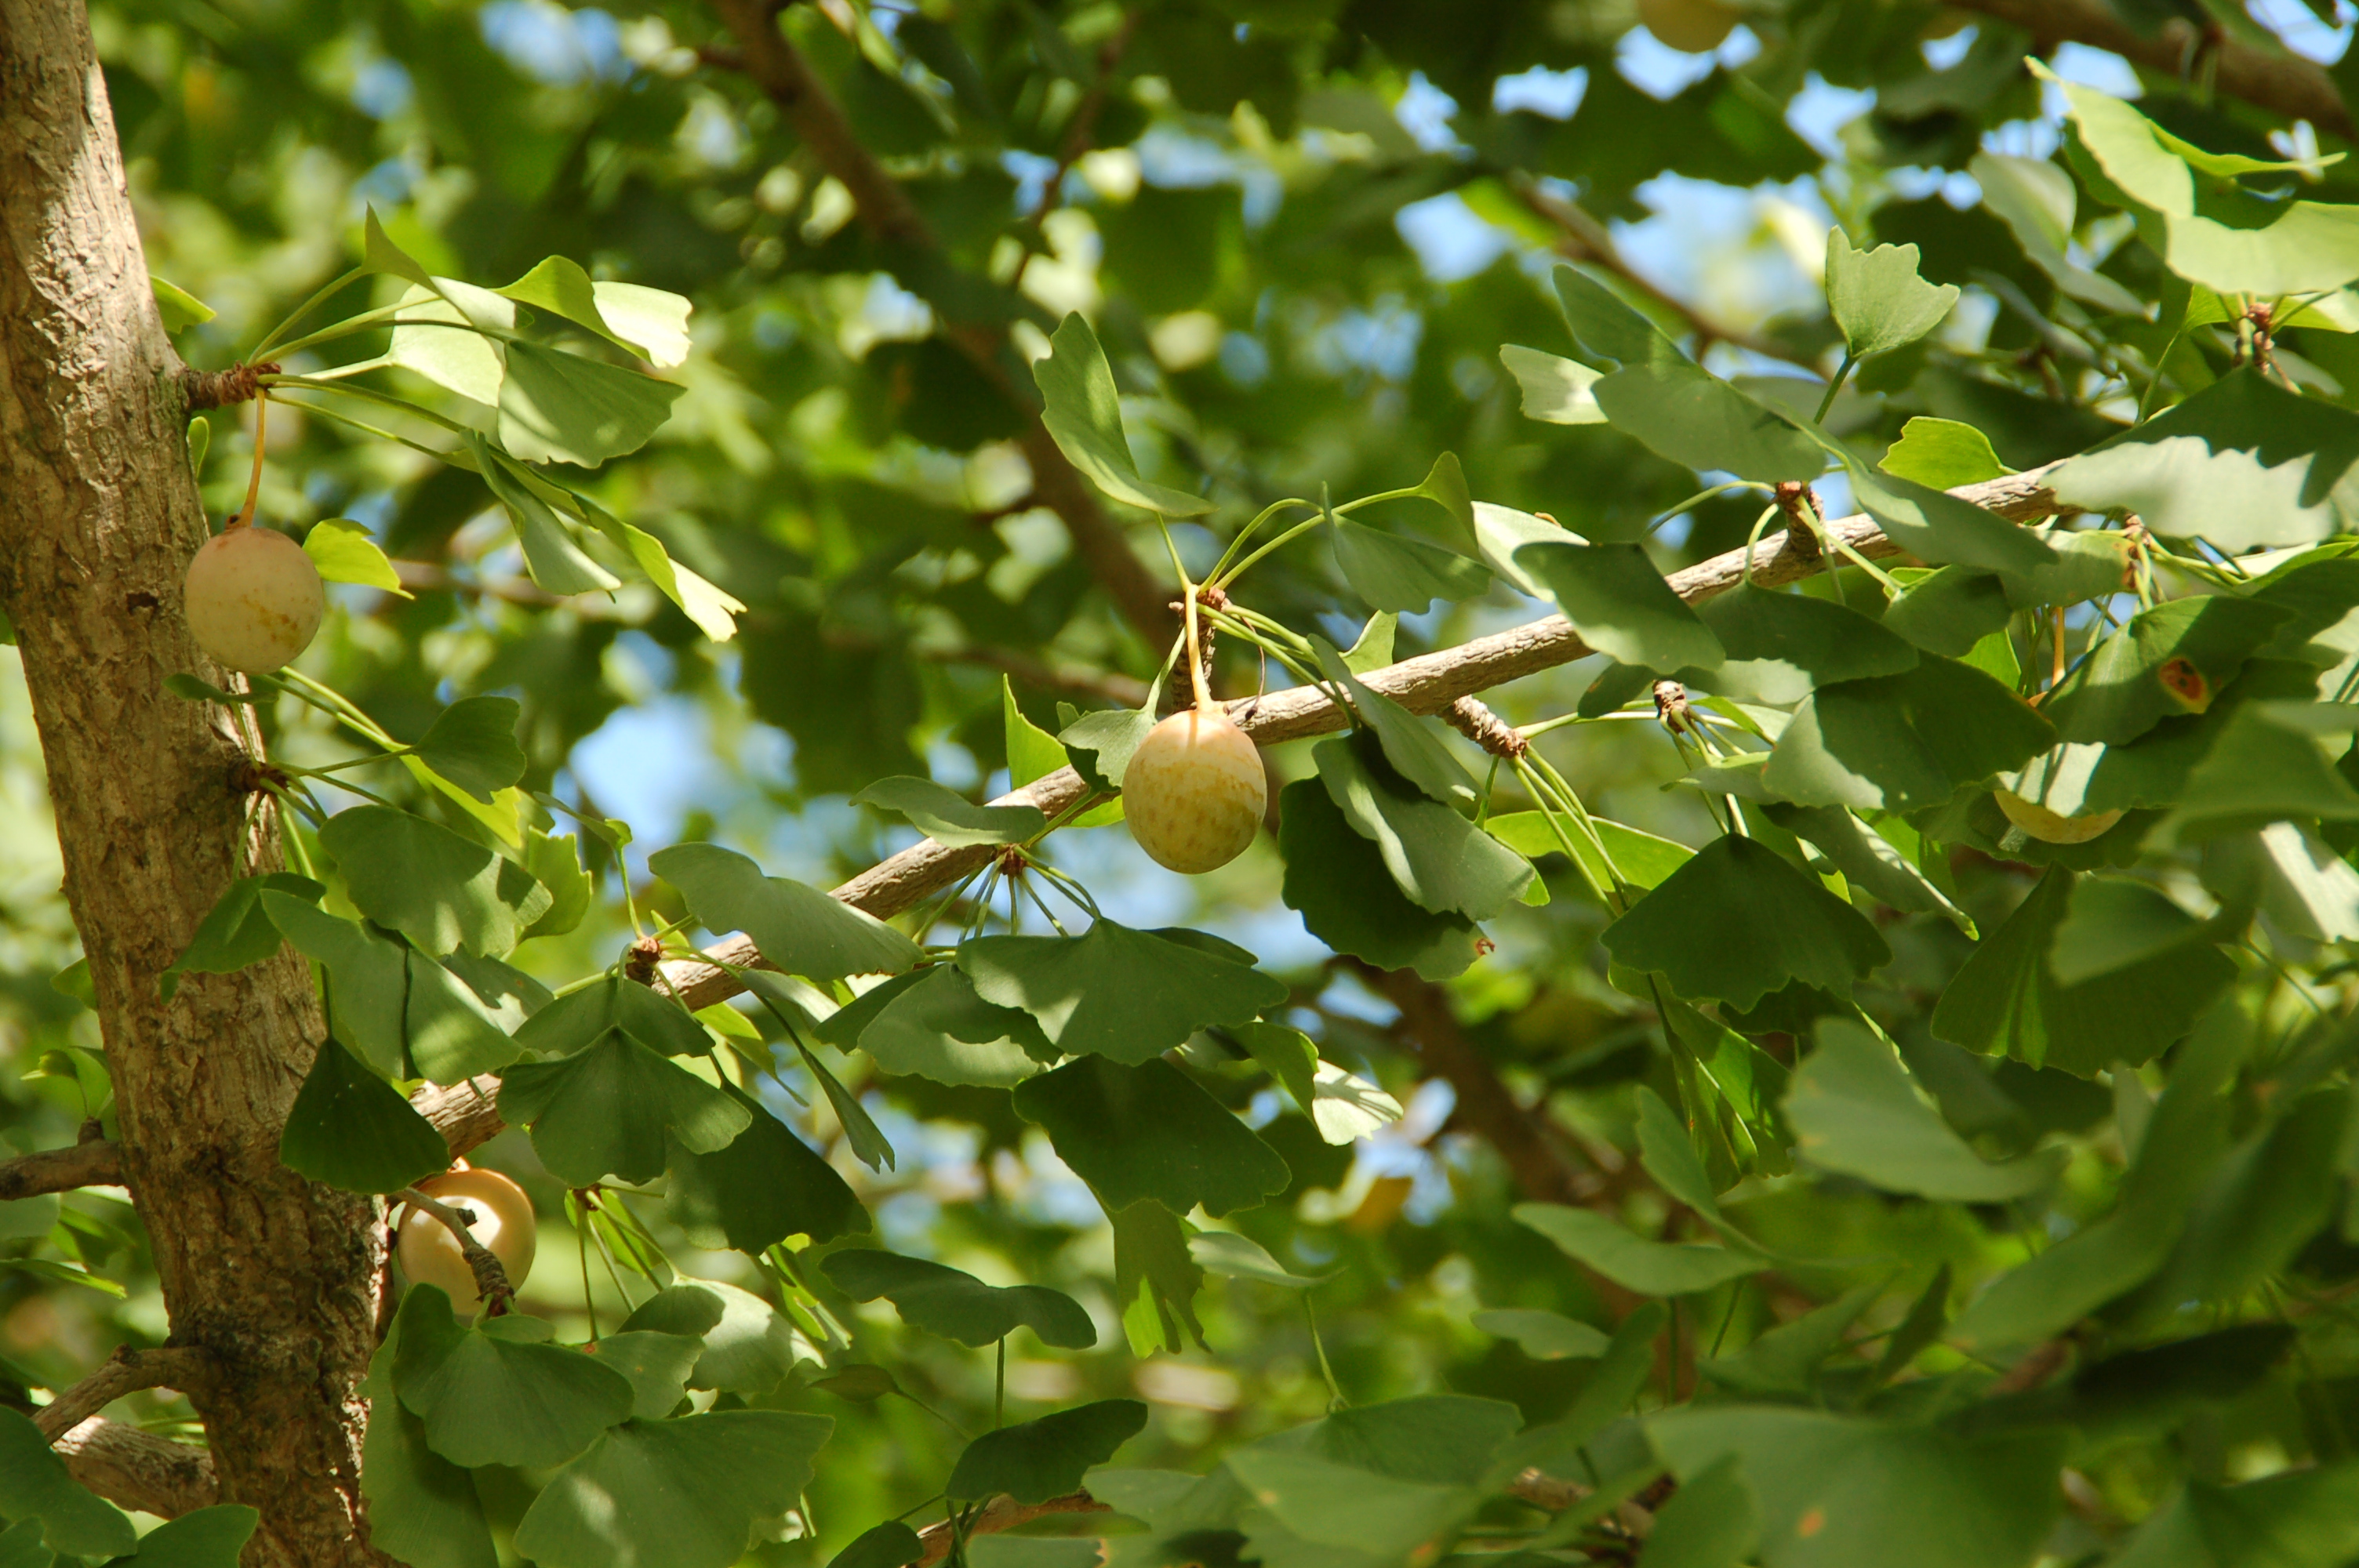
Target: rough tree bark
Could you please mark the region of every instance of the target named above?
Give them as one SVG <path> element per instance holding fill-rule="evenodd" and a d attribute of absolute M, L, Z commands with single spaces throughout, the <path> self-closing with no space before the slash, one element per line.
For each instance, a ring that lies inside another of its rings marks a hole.
<path fill-rule="evenodd" d="M 304 963 L 290 951 L 233 977 L 191 977 L 166 1004 L 156 981 L 233 877 L 277 866 L 277 830 L 266 798 L 237 790 L 233 773 L 260 752 L 250 726 L 166 693 L 164 677 L 182 669 L 223 682 L 191 643 L 180 614 L 180 577 L 206 526 L 183 448 L 182 370 L 155 311 L 107 99 L 81 0 L 0 0 L 0 605 L 14 622 L 44 751 L 65 865 L 65 892 L 85 946 L 120 1112 L 122 1172 L 148 1231 L 176 1344 L 200 1353 L 211 1368 L 186 1390 L 206 1424 L 222 1498 L 262 1510 L 248 1564 L 321 1565 L 386 1562 L 367 1547 L 357 1472 L 365 1408 L 354 1390 L 373 1349 L 384 1266 L 383 1221 L 373 1202 L 305 1183 L 277 1161 L 279 1130 L 322 1030 Z"/>

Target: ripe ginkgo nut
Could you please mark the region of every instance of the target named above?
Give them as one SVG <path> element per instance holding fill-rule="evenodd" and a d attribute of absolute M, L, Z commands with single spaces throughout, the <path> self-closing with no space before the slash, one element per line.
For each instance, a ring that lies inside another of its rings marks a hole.
<path fill-rule="evenodd" d="M 323 583 L 310 556 L 291 538 L 272 529 L 248 525 L 231 527 L 204 545 L 190 561 L 184 583 L 184 609 L 190 630 L 199 645 L 222 665 L 246 674 L 268 674 L 280 668 L 306 650 L 318 630 L 325 609 Z"/>
<path fill-rule="evenodd" d="M 1255 742 L 1216 706 L 1177 712 L 1158 724 L 1134 751 L 1123 780 L 1125 818 L 1136 840 L 1150 858 L 1169 869 L 1191 875 L 1210 871 L 1234 859 L 1252 841 L 1260 826 L 1266 803 L 1266 783 Z"/>
<path fill-rule="evenodd" d="M 537 1220 L 529 1198 L 513 1180 L 496 1172 L 480 1169 L 460 1169 L 416 1183 L 417 1190 L 446 1205 L 473 1211 L 472 1236 L 501 1260 L 511 1286 L 520 1290 L 533 1265 L 537 1243 Z M 403 1272 L 413 1284 L 427 1283 L 442 1288 L 462 1315 L 480 1312 L 482 1305 L 474 1274 L 450 1229 L 433 1216 L 406 1206 L 398 1217 L 397 1252 Z"/>
<path fill-rule="evenodd" d="M 1692 53 L 1705 53 L 1717 49 L 1741 19 L 1741 12 L 1717 0 L 1637 0 L 1638 19 L 1658 40 L 1672 49 Z"/>
<path fill-rule="evenodd" d="M 2072 844 L 2089 841 L 2108 830 L 2125 815 L 2121 808 L 2069 817 L 2004 789 L 1995 792 L 1997 803 L 2008 820 L 2030 838 L 2048 843 Z"/>

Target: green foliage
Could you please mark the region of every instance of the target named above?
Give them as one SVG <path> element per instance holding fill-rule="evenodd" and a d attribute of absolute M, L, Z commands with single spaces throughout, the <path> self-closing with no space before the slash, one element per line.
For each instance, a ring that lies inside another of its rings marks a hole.
<path fill-rule="evenodd" d="M 97 8 L 96 37 L 167 322 L 192 365 L 274 360 L 267 454 L 226 414 L 187 427 L 194 480 L 215 517 L 258 494 L 337 589 L 321 641 L 289 672 L 235 693 L 160 669 L 170 714 L 260 735 L 279 813 L 188 930 L 77 934 L 61 899 L 13 900 L 1 1127 L 16 1152 L 155 1125 L 156 1074 L 108 1077 L 124 1012 L 319 978 L 325 1036 L 277 1135 L 281 1162 L 313 1183 L 382 1195 L 444 1167 L 451 1147 L 405 1097 L 479 1076 L 512 1134 L 470 1155 L 517 1176 L 540 1212 L 541 1260 L 511 1314 L 462 1327 L 438 1290 L 410 1285 L 372 1374 L 361 1481 L 377 1548 L 418 1568 L 909 1564 L 921 1526 L 1087 1489 L 1117 1512 L 960 1542 L 975 1568 L 1369 1568 L 1636 1556 L 1642 1568 L 2332 1567 L 2353 1557 L 2354 1008 L 2359 930 L 2359 186 L 2328 116 L 2283 126 L 2236 71 L 2143 72 L 2136 107 L 2026 61 L 2037 40 L 1988 16 L 1942 54 L 1935 7 L 1810 0 L 1744 9 L 1758 52 L 1669 87 L 1619 38 L 1628 7 L 1177 1 L 1140 11 L 984 1 L 946 8 L 787 7 L 759 40 L 702 9 L 590 10 L 281 7 L 225 30 L 195 11 Z M 82 1375 L 74 1351 L 174 1329 L 136 1212 L 97 1191 L 0 1206 L 1 1402 L 34 1407 Z M 1187 678 L 1171 563 L 1197 587 L 1214 690 L 1267 748 L 1275 830 L 1227 868 L 1186 882 L 1141 861 L 1106 797 Z M 138 1541 L 13 1411 L 0 1411 L 0 1562 L 227 1563 L 252 1516 L 205 1509 Z M 0 723 L 11 888 L 56 887 L 28 712 Z M 1810 81 L 1874 106 L 1813 143 L 1786 123 Z M 1846 495 L 1859 514 L 1738 565 L 1748 535 Z M 2215 5 L 2226 49 L 2275 48 L 2259 23 Z M 194 1414 L 160 1390 L 132 1401 L 159 1429 Z M 129 844 L 71 877 L 143 875 Z M 1459 274 L 1430 234 L 1499 256 Z"/>

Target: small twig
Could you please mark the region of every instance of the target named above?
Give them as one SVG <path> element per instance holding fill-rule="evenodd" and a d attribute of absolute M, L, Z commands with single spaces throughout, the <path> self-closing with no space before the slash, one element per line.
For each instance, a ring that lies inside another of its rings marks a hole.
<path fill-rule="evenodd" d="M 469 1220 L 458 1210 L 413 1187 L 404 1189 L 396 1196 L 438 1221 L 451 1232 L 475 1279 L 485 1315 L 497 1316 L 506 1313 L 516 1293 L 498 1258 L 473 1237 Z"/>
<path fill-rule="evenodd" d="M 1529 741 L 1500 719 L 1487 705 L 1473 696 L 1460 697 L 1441 710 L 1440 716 L 1457 730 L 1495 756 L 1512 762 L 1529 751 Z"/>
<path fill-rule="evenodd" d="M 121 1345 L 106 1361 L 34 1414 L 35 1425 L 52 1443 L 118 1399 L 139 1390 L 161 1387 L 186 1390 L 207 1379 L 212 1364 L 209 1353 L 193 1347 L 170 1346 L 144 1349 Z"/>
<path fill-rule="evenodd" d="M 0 1162 L 0 1202 L 92 1186 L 124 1184 L 125 1179 L 119 1146 L 100 1139 L 84 1141 L 70 1148 L 40 1151 Z"/>
<path fill-rule="evenodd" d="M 232 406 L 254 400 L 259 395 L 259 377 L 281 373 L 281 365 L 274 361 L 247 364 L 240 364 L 220 372 L 182 371 L 181 384 L 189 411 L 192 412 Z"/>

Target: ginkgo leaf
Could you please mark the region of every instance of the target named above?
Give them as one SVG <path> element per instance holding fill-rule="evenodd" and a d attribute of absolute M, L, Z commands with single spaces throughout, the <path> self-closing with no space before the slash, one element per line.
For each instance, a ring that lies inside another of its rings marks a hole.
<path fill-rule="evenodd" d="M 393 1381 L 403 1406 L 423 1421 L 426 1441 L 435 1453 L 465 1468 L 490 1464 L 538 1466 L 557 1465 L 585 1450 L 604 1430 L 630 1416 L 633 1386 L 619 1372 L 572 1349 L 495 1336 L 457 1324 L 448 1296 L 436 1285 L 412 1285 L 402 1300 Z"/>
<path fill-rule="evenodd" d="M 1284 984 L 1225 956 L 1100 919 L 1082 936 L 986 936 L 962 944 L 956 964 L 985 1002 L 1030 1013 L 1050 1043 L 1065 1054 L 1098 1054 L 1121 1063 L 1142 1063 L 1184 1043 L 1195 1031 L 1209 1025 L 1243 1023 L 1285 1000 Z"/>
<path fill-rule="evenodd" d="M 900 974 L 924 957 L 917 943 L 864 912 L 799 881 L 766 876 L 752 859 L 713 844 L 679 844 L 649 856 L 648 868 L 679 888 L 700 920 L 714 932 L 744 931 L 770 963 L 783 971 L 824 982 L 856 974 Z"/>
<path fill-rule="evenodd" d="M 606 1433 L 592 1448 L 549 1479 L 516 1527 L 516 1549 L 542 1568 L 724 1568 L 739 1561 L 757 1534 L 777 1529 L 809 1485 L 814 1459 L 833 1429 L 831 1417 L 771 1411 L 729 1410 L 658 1422 L 631 1421 Z"/>
<path fill-rule="evenodd" d="M 1717 667 L 1724 655 L 1719 640 L 1670 587 L 1638 546 L 1546 541 L 1526 545 L 1515 551 L 1515 562 L 1548 589 L 1561 611 L 1589 644 L 1628 665 L 1662 671 Z"/>
<path fill-rule="evenodd" d="M 1638 1237 L 1609 1217 L 1592 1210 L 1549 1204 L 1528 1203 L 1515 1206 L 1516 1219 L 1544 1236 L 1570 1256 L 1627 1288 L 1647 1295 L 1670 1296 L 1704 1291 L 1770 1267 L 1769 1259 L 1756 1251 L 1701 1243 L 1652 1241 Z"/>
<path fill-rule="evenodd" d="M 1950 1201 L 1989 1204 L 2021 1197 L 2053 1182 L 2068 1157 L 2057 1149 L 1999 1164 L 1984 1162 L 1950 1128 L 1931 1103 L 1922 1098 L 1894 1050 L 1854 1023 L 1831 1018 L 1819 1022 L 1816 1050 L 1797 1068 L 1784 1106 L 1801 1155 L 1814 1164 L 1859 1177 L 1885 1190 Z"/>
<path fill-rule="evenodd" d="M 1681 998 L 1720 1000 L 1743 1010 L 1794 981 L 1846 995 L 1855 980 L 1891 960 L 1890 948 L 1865 918 L 1775 852 L 1751 838 L 1724 835 L 1696 854 L 1605 930 L 1601 939 L 1617 962 L 1630 968 L 1661 973 Z"/>
<path fill-rule="evenodd" d="M 530 1126 L 535 1151 L 550 1172 L 575 1187 L 592 1186 L 611 1175 L 634 1184 L 650 1181 L 663 1173 L 667 1161 L 667 1134 L 694 1152 L 710 1153 L 724 1149 L 751 1125 L 752 1113 L 731 1096 L 618 1031 L 607 1033 L 598 1044 L 556 1061 L 521 1063 L 506 1070 L 498 1093 L 502 1115 L 512 1123 Z"/>
<path fill-rule="evenodd" d="M 1194 517 L 1212 510 L 1209 501 L 1143 480 L 1129 449 L 1111 369 L 1089 323 L 1078 313 L 1070 313 L 1050 338 L 1050 352 L 1033 364 L 1033 374 L 1046 406 L 1041 420 L 1065 457 L 1112 499 L 1170 517 Z"/>
<path fill-rule="evenodd" d="M 1046 1130 L 1060 1157 L 1114 1210 L 1150 1197 L 1179 1216 L 1201 1206 L 1212 1217 L 1258 1206 L 1290 1184 L 1291 1175 L 1283 1158 L 1185 1074 L 1158 1057 L 1129 1065 L 1098 1057 L 1087 1057 L 1016 1087 L 1013 1102 L 1018 1114 Z"/>
<path fill-rule="evenodd" d="M 943 1486 L 946 1495 L 958 1499 L 982 1499 L 1006 1493 L 1020 1503 L 1038 1503 L 1079 1489 L 1085 1471 L 1111 1458 L 1118 1448 L 1145 1426 L 1148 1407 L 1133 1400 L 1106 1400 L 984 1433 L 968 1444 Z"/>
<path fill-rule="evenodd" d="M 1919 274 L 1920 254 L 1917 244 L 1882 245 L 1864 251 L 1854 247 L 1840 227 L 1831 227 L 1827 237 L 1825 286 L 1831 309 L 1853 358 L 1861 359 L 1905 346 L 1936 329 L 1955 304 L 1961 292 L 1953 286 L 1928 284 Z"/>
<path fill-rule="evenodd" d="M 1069 1295 L 1038 1284 L 992 1287 L 964 1271 L 923 1260 L 870 1249 L 833 1252 L 821 1265 L 830 1281 L 856 1301 L 890 1299 L 905 1322 L 927 1332 L 975 1347 L 1001 1340 L 1019 1326 L 1029 1327 L 1045 1345 L 1083 1349 L 1096 1343 L 1096 1331 L 1087 1314 Z"/>

